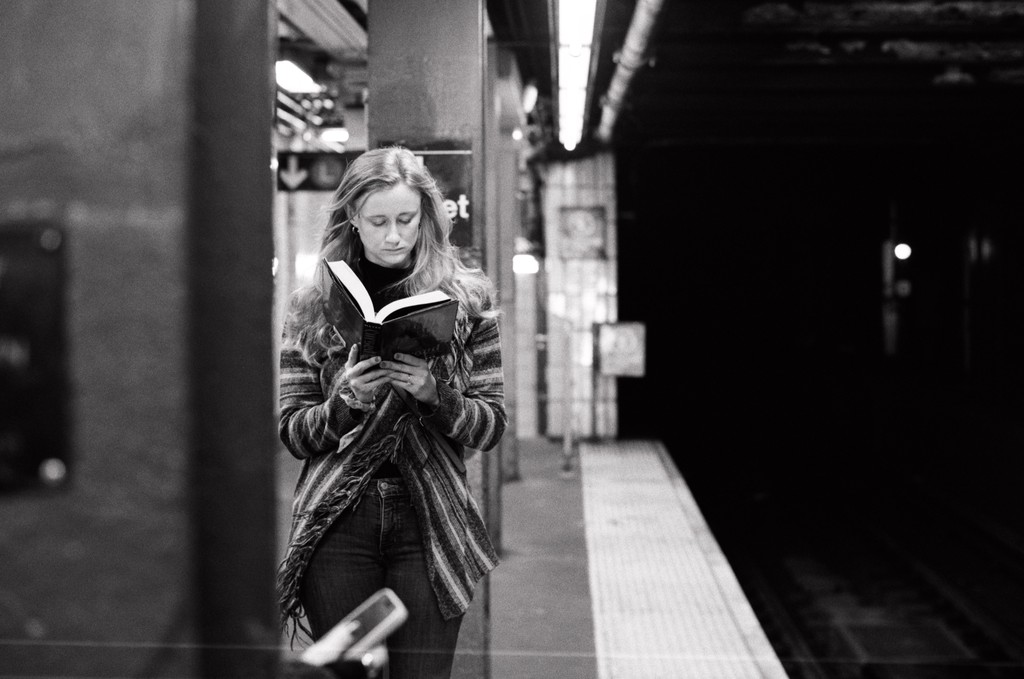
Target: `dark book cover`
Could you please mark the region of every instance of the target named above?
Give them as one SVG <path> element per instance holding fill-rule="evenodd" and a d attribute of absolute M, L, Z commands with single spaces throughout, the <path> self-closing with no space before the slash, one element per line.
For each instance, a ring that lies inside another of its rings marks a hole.
<path fill-rule="evenodd" d="M 327 319 L 337 330 L 350 347 L 353 342 L 360 345 L 359 361 L 378 354 L 387 361 L 397 353 L 406 353 L 426 358 L 442 353 L 453 337 L 458 305 L 457 301 L 439 292 L 411 296 L 385 306 L 381 311 L 393 310 L 382 319 L 372 321 L 374 314 L 368 293 L 351 270 L 342 262 L 328 262 L 324 260 L 322 264 L 324 278 L 324 312 Z"/>

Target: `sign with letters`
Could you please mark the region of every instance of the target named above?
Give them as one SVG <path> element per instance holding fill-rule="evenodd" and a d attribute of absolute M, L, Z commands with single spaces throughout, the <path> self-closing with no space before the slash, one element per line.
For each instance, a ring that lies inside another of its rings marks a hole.
<path fill-rule="evenodd" d="M 435 179 L 444 197 L 444 205 L 453 223 L 451 242 L 463 249 L 464 256 L 474 256 L 473 208 L 471 204 L 473 171 L 471 146 L 468 142 L 448 141 L 437 141 L 415 145 L 400 142 L 418 156 Z M 278 152 L 277 189 L 285 192 L 308 191 L 336 191 L 346 167 L 363 151 L 338 153 L 322 152 Z M 380 145 L 387 146 L 389 141 Z M 469 262 L 476 265 L 480 262 Z"/>
<path fill-rule="evenodd" d="M 472 189 L 472 152 L 469 142 L 464 142 L 442 140 L 423 144 L 403 144 L 419 157 L 437 182 L 445 200 L 445 206 L 453 223 L 451 240 L 454 245 L 464 248 L 473 245 L 473 211 L 471 203 Z"/>

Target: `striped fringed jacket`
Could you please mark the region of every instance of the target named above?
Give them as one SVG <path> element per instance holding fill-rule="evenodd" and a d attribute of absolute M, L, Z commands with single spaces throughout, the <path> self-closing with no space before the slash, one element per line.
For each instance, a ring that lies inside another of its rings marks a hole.
<path fill-rule="evenodd" d="M 449 619 L 467 611 L 476 582 L 497 565 L 498 559 L 479 510 L 469 490 L 466 476 L 433 440 L 420 419 L 431 422 L 462 453 L 464 447 L 486 451 L 496 446 L 506 427 L 499 331 L 497 319 L 470 319 L 461 305 L 454 338 L 447 353 L 430 361 L 441 402 L 431 413 L 424 403 L 417 414 L 391 389 L 378 389 L 374 410 L 365 413 L 350 409 L 344 401 L 344 358 L 330 359 L 320 368 L 306 362 L 298 346 L 291 312 L 285 322 L 280 371 L 280 437 L 291 453 L 303 463 L 294 494 L 292 522 L 288 545 L 277 576 L 284 623 L 309 633 L 302 623 L 304 612 L 299 597 L 301 579 L 320 538 L 339 514 L 358 501 L 376 469 L 386 458 L 396 462 L 408 487 L 423 536 L 428 575 L 442 615 Z"/>

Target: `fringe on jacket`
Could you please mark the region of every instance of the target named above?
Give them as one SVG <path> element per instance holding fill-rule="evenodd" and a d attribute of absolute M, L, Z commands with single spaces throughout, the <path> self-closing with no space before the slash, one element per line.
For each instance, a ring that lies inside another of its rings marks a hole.
<path fill-rule="evenodd" d="M 469 606 L 476 583 L 498 564 L 499 559 L 464 475 L 434 441 L 422 422 L 429 421 L 461 451 L 464 447 L 486 452 L 498 443 L 506 428 L 499 329 L 496 318 L 470 321 L 461 309 L 455 336 L 448 353 L 431 361 L 431 369 L 437 381 L 440 404 L 430 412 L 414 413 L 394 391 L 379 389 L 373 412 L 351 411 L 333 385 L 345 366 L 334 359 L 320 368 L 306 362 L 288 335 L 290 324 L 286 322 L 281 354 L 279 433 L 290 453 L 303 462 L 293 498 L 291 528 L 286 552 L 277 574 L 283 626 L 290 627 L 293 641 L 299 632 L 312 636 L 302 621 L 304 612 L 299 596 L 303 574 L 322 536 L 342 512 L 358 503 L 374 472 L 385 459 L 395 461 L 408 487 L 423 539 L 429 579 L 442 615 L 447 619 L 463 614 Z"/>

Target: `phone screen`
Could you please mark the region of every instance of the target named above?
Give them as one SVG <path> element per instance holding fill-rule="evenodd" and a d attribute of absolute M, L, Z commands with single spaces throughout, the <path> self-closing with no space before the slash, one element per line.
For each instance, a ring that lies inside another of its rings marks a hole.
<path fill-rule="evenodd" d="M 354 620 L 358 623 L 358 627 L 352 631 L 353 637 L 353 643 L 361 639 L 387 619 L 390 614 L 395 610 L 395 604 L 389 597 L 383 596 L 375 598 L 371 604 L 355 615 Z"/>
<path fill-rule="evenodd" d="M 389 635 L 406 621 L 409 612 L 391 589 L 384 588 L 375 593 L 347 615 L 303 653 L 302 660 L 312 665 L 329 665 L 333 668 L 335 663 L 361 662 L 366 665 L 366 654 L 377 655 L 375 649 L 382 646 Z"/>

